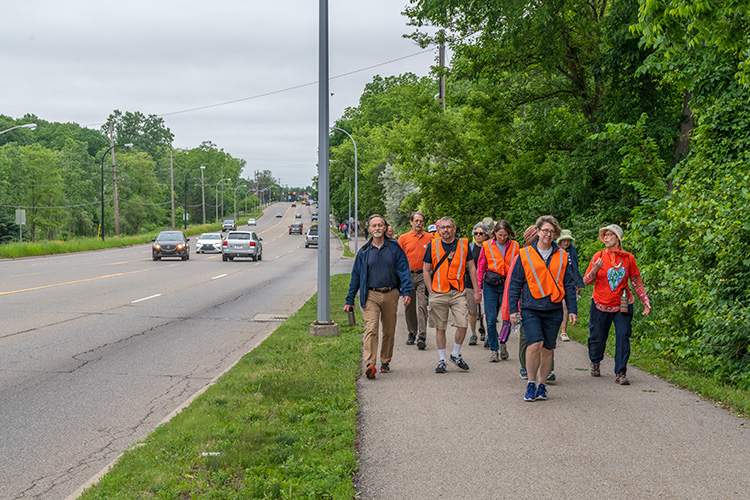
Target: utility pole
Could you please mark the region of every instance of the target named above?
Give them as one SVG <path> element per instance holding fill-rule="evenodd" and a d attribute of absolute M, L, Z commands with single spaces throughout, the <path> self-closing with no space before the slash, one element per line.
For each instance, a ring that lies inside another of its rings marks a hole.
<path fill-rule="evenodd" d="M 110 146 L 112 149 L 111 154 L 112 166 L 113 188 L 114 213 L 115 217 L 115 228 L 116 236 L 120 237 L 119 214 L 118 195 L 117 188 L 116 171 L 116 167 L 114 147 L 114 127 L 112 124 L 110 127 Z"/>
<path fill-rule="evenodd" d="M 202 222 L 205 226 L 206 222 L 206 215 L 205 198 L 204 171 L 204 167 L 201 162 L 200 170 L 201 172 L 201 179 L 202 201 L 202 216 L 203 220 Z"/>
<path fill-rule="evenodd" d="M 439 86 L 440 84 L 439 95 L 443 112 L 446 108 L 445 95 L 445 86 L 446 82 L 445 71 L 445 43 L 441 40 L 439 46 L 439 55 L 440 75 Z"/>
<path fill-rule="evenodd" d="M 171 196 L 171 227 L 174 231 L 175 227 L 175 210 L 174 187 L 173 161 L 173 151 L 170 147 L 170 186 L 171 192 L 170 190 Z"/>

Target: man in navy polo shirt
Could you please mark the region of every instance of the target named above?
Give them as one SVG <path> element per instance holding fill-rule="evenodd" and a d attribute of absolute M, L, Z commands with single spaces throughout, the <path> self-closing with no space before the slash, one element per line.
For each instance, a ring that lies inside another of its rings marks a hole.
<path fill-rule="evenodd" d="M 373 214 L 368 221 L 367 228 L 372 237 L 357 253 L 351 275 L 350 285 L 344 308 L 348 312 L 354 310 L 354 300 L 356 293 L 360 291 L 360 303 L 363 312 L 365 332 L 364 343 L 365 373 L 368 379 L 374 379 L 377 372 L 376 367 L 379 331 L 379 324 L 382 319 L 383 326 L 383 339 L 380 355 L 381 364 L 380 373 L 390 373 L 390 362 L 392 358 L 396 326 L 399 296 L 403 296 L 403 303 L 406 308 L 410 304 L 413 287 L 407 256 L 395 240 L 385 237 L 387 223 L 381 215 Z"/>

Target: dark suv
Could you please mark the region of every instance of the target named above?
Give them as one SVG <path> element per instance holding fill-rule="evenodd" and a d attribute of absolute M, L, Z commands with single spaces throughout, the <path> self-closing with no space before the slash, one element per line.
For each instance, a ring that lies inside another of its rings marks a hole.
<path fill-rule="evenodd" d="M 179 257 L 183 260 L 189 260 L 190 255 L 189 250 L 189 240 L 182 231 L 162 231 L 156 238 L 152 239 L 152 257 L 154 261 L 158 261 L 163 257 Z"/>
<path fill-rule="evenodd" d="M 229 220 L 224 220 L 222 226 L 222 232 L 227 231 L 232 231 L 237 230 L 236 220 L 227 219 Z"/>

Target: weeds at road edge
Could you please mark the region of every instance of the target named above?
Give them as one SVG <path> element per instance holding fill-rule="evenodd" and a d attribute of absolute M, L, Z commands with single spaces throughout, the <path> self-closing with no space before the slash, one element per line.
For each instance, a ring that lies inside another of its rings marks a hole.
<path fill-rule="evenodd" d="M 168 498 L 220 498 L 224 499 L 269 498 L 350 499 L 356 497 L 352 479 L 357 467 L 355 444 L 357 425 L 356 381 L 360 371 L 361 326 L 348 326 L 346 315 L 338 305 L 343 304 L 348 287 L 349 275 L 335 275 L 331 279 L 332 320 L 339 325 L 339 337 L 312 337 L 309 326 L 316 318 L 316 296 L 310 300 L 216 383 L 168 423 L 158 428 L 136 447 L 130 448 L 100 482 L 84 492 L 82 499 Z"/>

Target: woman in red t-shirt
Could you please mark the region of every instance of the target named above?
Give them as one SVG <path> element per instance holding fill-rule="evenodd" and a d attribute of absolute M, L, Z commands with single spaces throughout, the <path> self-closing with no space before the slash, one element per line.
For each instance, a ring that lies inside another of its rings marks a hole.
<path fill-rule="evenodd" d="M 594 284 L 590 313 L 588 347 L 591 364 L 591 376 L 600 377 L 600 364 L 603 358 L 610 327 L 614 322 L 616 339 L 615 364 L 616 383 L 622 385 L 630 385 L 626 377 L 627 365 L 630 354 L 630 337 L 632 332 L 633 296 L 628 289 L 628 280 L 644 306 L 643 315 L 650 313 L 650 304 L 634 256 L 628 252 L 623 251 L 621 243 L 623 232 L 620 226 L 613 224 L 599 230 L 599 238 L 605 245 L 605 250 L 594 254 L 583 279 L 585 285 Z"/>

